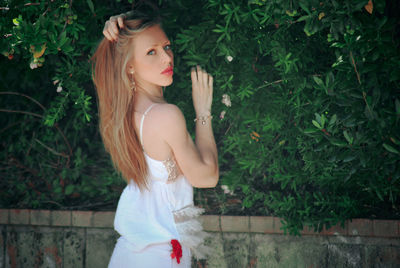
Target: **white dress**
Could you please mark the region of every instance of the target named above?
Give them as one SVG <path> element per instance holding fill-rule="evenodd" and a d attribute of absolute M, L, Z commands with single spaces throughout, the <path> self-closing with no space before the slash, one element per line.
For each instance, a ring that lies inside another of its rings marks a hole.
<path fill-rule="evenodd" d="M 193 206 L 193 188 L 184 176 L 178 176 L 178 171 L 175 161 L 171 159 L 160 161 L 151 158 L 144 152 L 149 171 L 148 178 L 149 190 L 140 190 L 132 181 L 124 189 L 119 200 L 114 222 L 114 228 L 121 235 L 117 242 L 109 263 L 109 268 L 152 268 L 191 267 L 191 254 L 202 259 L 207 252 L 207 248 L 203 244 L 206 234 L 197 218 L 204 210 Z M 182 246 L 182 257 L 178 265 L 176 258 L 171 258 L 172 247 L 171 242 L 172 238 L 178 240 Z M 142 116 L 140 127 L 140 139 L 143 146 L 142 135 L 143 123 L 146 115 L 154 105 L 153 103 Z"/>

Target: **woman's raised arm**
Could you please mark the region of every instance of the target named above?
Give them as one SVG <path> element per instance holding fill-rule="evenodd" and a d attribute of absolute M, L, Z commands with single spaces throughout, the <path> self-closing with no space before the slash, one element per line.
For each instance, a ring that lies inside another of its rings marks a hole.
<path fill-rule="evenodd" d="M 218 182 L 219 177 L 218 158 L 217 149 L 212 129 L 211 118 L 211 108 L 213 89 L 213 78 L 199 67 L 192 69 L 191 75 L 192 81 L 193 102 L 196 113 L 196 133 L 195 144 L 187 130 L 184 116 L 177 106 L 169 104 L 158 108 L 158 119 L 156 123 L 160 132 L 161 138 L 171 147 L 179 166 L 188 180 L 194 187 L 203 188 L 215 187 Z"/>

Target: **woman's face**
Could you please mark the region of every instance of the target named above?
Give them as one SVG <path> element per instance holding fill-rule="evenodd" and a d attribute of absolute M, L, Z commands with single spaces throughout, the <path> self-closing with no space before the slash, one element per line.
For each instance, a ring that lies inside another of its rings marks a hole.
<path fill-rule="evenodd" d="M 132 41 L 132 50 L 133 48 L 132 58 L 128 63 L 127 69 L 130 74 L 133 70 L 136 85 L 143 88 L 150 86 L 169 86 L 173 81 L 173 53 L 171 49 L 170 42 L 164 32 L 159 25 L 154 25 L 137 34 L 137 35 Z"/>

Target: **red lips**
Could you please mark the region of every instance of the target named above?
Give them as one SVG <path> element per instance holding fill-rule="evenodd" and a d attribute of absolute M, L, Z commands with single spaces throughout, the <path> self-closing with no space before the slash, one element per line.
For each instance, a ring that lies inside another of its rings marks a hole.
<path fill-rule="evenodd" d="M 173 68 L 174 67 L 171 66 L 167 67 L 164 71 L 163 70 L 161 74 L 172 75 L 173 73 Z"/>

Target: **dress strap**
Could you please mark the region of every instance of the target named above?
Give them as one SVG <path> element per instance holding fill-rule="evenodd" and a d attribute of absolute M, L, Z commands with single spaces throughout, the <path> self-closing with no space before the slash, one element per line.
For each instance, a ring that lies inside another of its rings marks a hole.
<path fill-rule="evenodd" d="M 140 141 L 143 148 L 143 139 L 142 134 L 143 124 L 145 117 L 150 110 L 157 104 L 155 103 L 153 103 L 153 104 L 149 106 L 142 116 L 142 117 L 140 125 L 140 131 L 139 129 L 140 135 Z"/>

